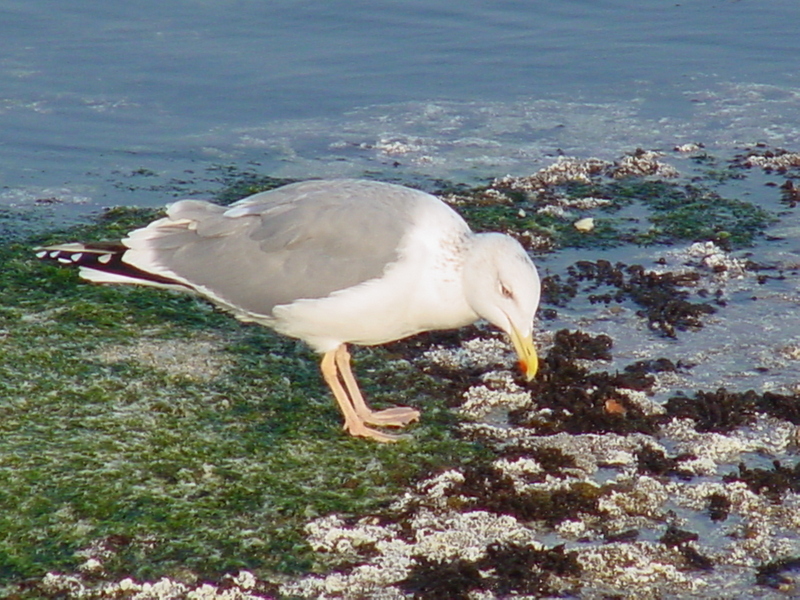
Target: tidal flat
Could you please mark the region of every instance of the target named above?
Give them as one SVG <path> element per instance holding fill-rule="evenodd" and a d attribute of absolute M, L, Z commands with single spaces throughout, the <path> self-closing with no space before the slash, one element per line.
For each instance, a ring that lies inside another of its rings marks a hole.
<path fill-rule="evenodd" d="M 543 300 L 535 327 L 542 373 L 528 384 L 514 370 L 513 353 L 500 334 L 484 326 L 428 334 L 353 353 L 360 381 L 374 406 L 401 404 L 425 409 L 409 441 L 387 446 L 346 437 L 310 349 L 261 327 L 239 323 L 200 300 L 165 291 L 90 285 L 70 270 L 36 261 L 34 247 L 63 241 L 116 239 L 160 214 L 152 209 L 116 208 L 71 227 L 41 226 L 50 204 L 0 214 L 0 485 L 0 593 L 9 598 L 363 598 L 660 597 L 781 598 L 796 593 L 800 563 L 800 463 L 796 457 L 800 419 L 800 328 L 797 324 L 800 229 L 795 225 L 800 154 L 757 145 L 720 158 L 695 145 L 660 153 L 636 149 L 614 161 L 562 157 L 528 177 L 498 177 L 477 188 L 439 180 L 416 182 L 454 206 L 476 230 L 509 231 L 530 251 L 543 277 Z M 253 172 L 236 179 L 234 169 L 217 198 L 225 203 L 284 182 Z"/>

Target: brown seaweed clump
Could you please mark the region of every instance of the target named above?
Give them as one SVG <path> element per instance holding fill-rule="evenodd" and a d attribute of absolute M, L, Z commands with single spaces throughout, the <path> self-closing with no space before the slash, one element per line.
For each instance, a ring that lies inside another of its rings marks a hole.
<path fill-rule="evenodd" d="M 455 600 L 468 600 L 471 596 L 471 592 L 482 589 L 483 583 L 479 569 L 473 562 L 462 559 L 455 559 L 447 562 L 431 560 L 425 557 L 415 557 L 415 564 L 407 578 L 399 583 L 398 587 L 418 600 L 434 600 L 442 598 L 451 598 Z"/>
<path fill-rule="evenodd" d="M 743 462 L 738 465 L 738 473 L 733 473 L 723 476 L 724 482 L 743 481 L 752 492 L 758 494 L 763 494 L 778 505 L 786 492 L 800 493 L 800 461 L 792 467 L 784 467 L 780 461 L 774 460 L 772 469 L 754 468 L 750 469 Z"/>
<path fill-rule="evenodd" d="M 676 338 L 676 332 L 702 327 L 702 317 L 715 313 L 717 309 L 708 302 L 693 302 L 689 300 L 690 294 L 685 288 L 695 286 L 701 277 L 698 273 L 657 273 L 646 270 L 642 265 L 626 265 L 620 262 L 614 264 L 607 260 L 579 261 L 567 268 L 568 277 L 563 282 L 558 275 L 545 277 L 543 281 L 543 302 L 556 306 L 564 306 L 580 292 L 587 293 L 591 304 L 632 301 L 641 308 L 635 314 L 646 319 L 652 329 L 667 337 Z"/>
<path fill-rule="evenodd" d="M 752 422 L 756 411 L 757 395 L 753 390 L 744 393 L 728 392 L 725 388 L 721 388 L 715 392 L 698 391 L 691 399 L 685 396 L 673 396 L 666 402 L 666 413 L 669 418 L 687 418 L 696 421 L 695 429 L 699 432 L 729 433 L 738 428 Z"/>
<path fill-rule="evenodd" d="M 479 465 L 463 470 L 464 481 L 454 488 L 455 493 L 463 497 L 465 505 L 473 510 L 483 510 L 500 515 L 510 515 L 524 522 L 541 521 L 552 527 L 568 519 L 576 519 L 582 514 L 599 514 L 598 501 L 602 493 L 602 488 L 580 481 L 575 481 L 558 489 L 547 489 L 531 486 L 531 489 L 520 490 L 512 478 L 490 465 Z M 545 483 L 543 479 L 539 481 L 530 480 L 526 484 Z M 556 479 L 567 477 L 562 474 Z"/>
<path fill-rule="evenodd" d="M 553 347 L 542 362 L 540 376 L 528 385 L 536 404 L 509 412 L 509 422 L 515 426 L 532 428 L 542 435 L 564 432 L 574 434 L 611 432 L 621 434 L 637 432 L 653 434 L 658 428 L 657 418 L 646 414 L 619 388 L 646 392 L 651 390 L 655 379 L 651 375 L 633 370 L 620 373 L 591 372 L 576 360 L 610 360 L 611 339 L 606 335 L 592 336 L 586 333 L 561 330 L 555 334 Z"/>
<path fill-rule="evenodd" d="M 552 575 L 563 577 L 580 575 L 581 569 L 576 553 L 565 551 L 564 545 L 541 549 L 514 543 L 495 543 L 487 547 L 486 557 L 474 562 L 458 559 L 445 563 L 431 560 L 424 557 L 417 557 L 408 577 L 398 585 L 405 593 L 410 594 L 417 600 L 466 599 L 473 597 L 473 592 L 490 591 L 503 598 L 520 595 L 540 597 L 550 596 L 558 592 L 551 585 L 550 579 Z"/>
<path fill-rule="evenodd" d="M 681 467 L 681 463 L 695 459 L 697 457 L 690 453 L 685 453 L 679 454 L 673 457 L 669 456 L 661 449 L 643 445 L 641 449 L 636 453 L 636 457 L 638 465 L 637 471 L 641 474 L 645 474 L 663 477 L 664 476 L 675 476 L 683 480 L 689 480 L 693 478 L 694 474 L 690 471 Z"/>
<path fill-rule="evenodd" d="M 741 392 L 729 392 L 724 387 L 712 392 L 699 390 L 691 397 L 684 395 L 677 395 L 668 399 L 665 405 L 667 419 L 694 419 L 696 431 L 704 433 L 730 433 L 738 428 L 752 423 L 759 412 L 775 418 L 787 421 L 795 425 L 800 425 L 800 395 L 789 395 L 766 391 L 761 395 L 752 390 Z"/>
<path fill-rule="evenodd" d="M 698 541 L 699 537 L 697 533 L 681 530 L 674 526 L 670 525 L 660 540 L 666 547 L 677 549 L 685 560 L 688 568 L 700 570 L 713 570 L 713 561 L 698 551 L 693 543 Z"/>

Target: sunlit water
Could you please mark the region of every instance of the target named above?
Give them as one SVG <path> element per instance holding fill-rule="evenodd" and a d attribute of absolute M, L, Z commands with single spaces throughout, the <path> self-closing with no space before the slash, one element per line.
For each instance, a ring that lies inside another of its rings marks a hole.
<path fill-rule="evenodd" d="M 215 164 L 252 165 L 265 174 L 299 178 L 384 172 L 400 178 L 431 176 L 471 181 L 504 173 L 530 173 L 558 152 L 615 157 L 636 147 L 666 147 L 691 140 L 726 147 L 759 141 L 788 146 L 797 140 L 800 120 L 800 43 L 796 30 L 800 8 L 793 0 L 671 3 L 617 1 L 568 3 L 404 1 L 392 3 L 198 0 L 121 3 L 96 1 L 10 0 L 0 4 L 0 203 L 17 204 L 43 197 L 93 206 L 116 204 L 159 205 L 170 199 L 162 186 L 168 182 L 200 179 Z M 131 175 L 144 172 L 151 176 L 146 185 Z"/>

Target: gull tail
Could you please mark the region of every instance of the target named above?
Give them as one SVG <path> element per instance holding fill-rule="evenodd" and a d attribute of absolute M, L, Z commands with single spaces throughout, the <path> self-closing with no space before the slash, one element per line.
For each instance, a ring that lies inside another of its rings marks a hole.
<path fill-rule="evenodd" d="M 187 286 L 179 281 L 162 275 L 142 270 L 126 262 L 124 257 L 129 248 L 119 242 L 98 242 L 96 243 L 70 243 L 37 248 L 36 255 L 41 260 L 62 265 L 74 265 L 80 267 L 79 274 L 84 279 L 98 283 L 133 284 L 187 290 Z"/>

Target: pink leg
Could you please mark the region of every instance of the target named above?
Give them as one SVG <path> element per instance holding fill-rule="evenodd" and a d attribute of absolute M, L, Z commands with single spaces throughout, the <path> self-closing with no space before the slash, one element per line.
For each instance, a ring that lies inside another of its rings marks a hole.
<path fill-rule="evenodd" d="M 324 354 L 321 363 L 321 370 L 324 378 L 331 390 L 344 416 L 345 423 L 344 427 L 347 432 L 354 436 L 371 438 L 381 442 L 397 442 L 403 437 L 388 434 L 366 427 L 364 420 L 357 413 L 347 392 L 340 382 L 336 359 L 336 351 L 331 351 Z"/>
<path fill-rule="evenodd" d="M 402 427 L 419 419 L 420 411 L 407 407 L 395 407 L 379 411 L 372 411 L 367 405 L 351 370 L 351 357 L 344 343 L 335 352 L 336 365 L 344 383 L 356 413 L 365 423 L 380 426 Z"/>

